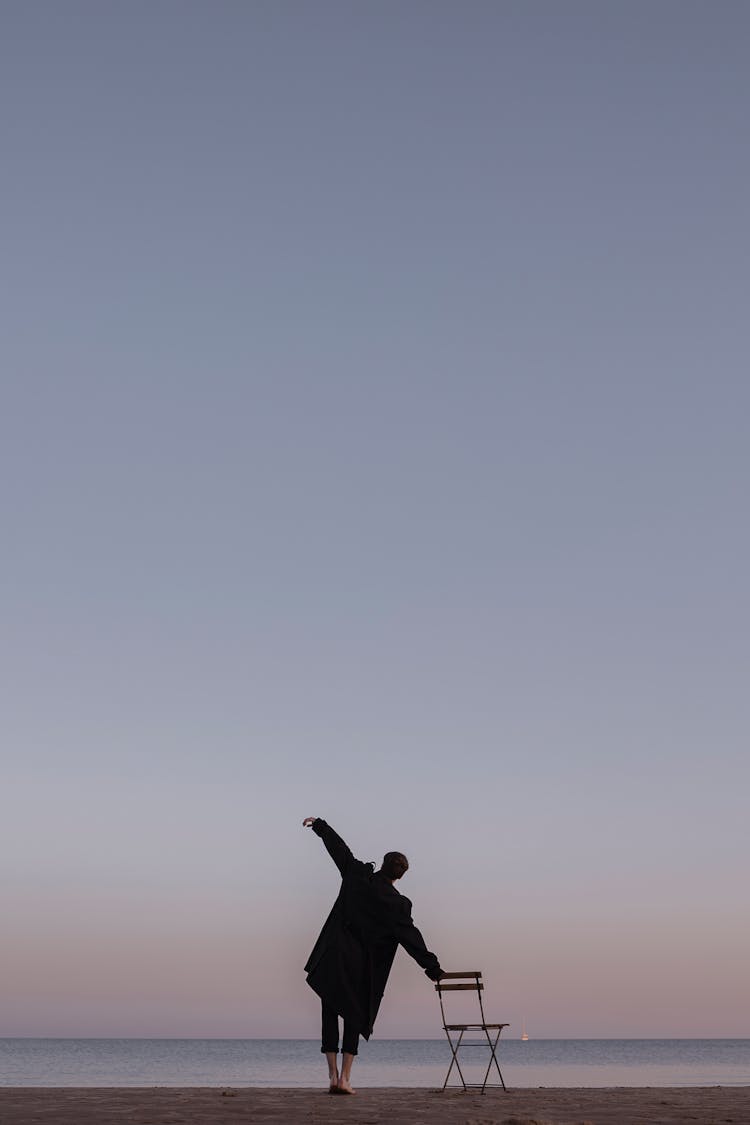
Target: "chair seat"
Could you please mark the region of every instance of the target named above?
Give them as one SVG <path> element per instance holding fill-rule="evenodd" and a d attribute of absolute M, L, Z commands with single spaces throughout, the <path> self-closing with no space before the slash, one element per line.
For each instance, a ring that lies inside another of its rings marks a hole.
<path fill-rule="evenodd" d="M 447 1030 L 491 1029 L 497 1029 L 510 1026 L 509 1023 L 478 1023 L 474 1024 L 446 1024 L 444 1025 Z"/>

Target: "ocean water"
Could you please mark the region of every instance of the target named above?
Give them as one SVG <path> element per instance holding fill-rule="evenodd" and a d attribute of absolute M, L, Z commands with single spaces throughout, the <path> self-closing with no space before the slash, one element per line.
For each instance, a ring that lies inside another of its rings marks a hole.
<path fill-rule="evenodd" d="M 326 1084 L 326 1071 L 317 1040 L 168 1039 L 62 1039 L 0 1038 L 0 1086 L 236 1086 L 312 1087 Z M 609 1040 L 514 1040 L 501 1041 L 498 1056 L 507 1087 L 565 1087 L 750 1085 L 750 1039 Z M 354 1073 L 355 1085 L 366 1086 L 441 1087 L 451 1059 L 447 1040 L 373 1040 L 361 1046 Z M 486 1047 L 462 1050 L 462 1065 L 468 1082 L 480 1080 L 488 1058 Z"/>

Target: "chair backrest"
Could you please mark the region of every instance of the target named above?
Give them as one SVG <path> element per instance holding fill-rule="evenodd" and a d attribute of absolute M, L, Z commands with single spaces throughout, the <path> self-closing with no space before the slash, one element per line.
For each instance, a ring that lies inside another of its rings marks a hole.
<path fill-rule="evenodd" d="M 458 991 L 473 991 L 477 995 L 482 1024 L 485 1020 L 482 999 L 482 992 L 484 988 L 481 971 L 466 971 L 462 972 L 447 972 L 434 985 L 439 997 L 444 1028 L 446 1024 L 446 1020 L 443 997 L 443 993 Z"/>

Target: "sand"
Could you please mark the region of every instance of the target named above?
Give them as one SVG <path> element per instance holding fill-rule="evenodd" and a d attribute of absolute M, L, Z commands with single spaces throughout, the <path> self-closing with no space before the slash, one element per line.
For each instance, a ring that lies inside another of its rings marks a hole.
<path fill-rule="evenodd" d="M 355 1097 L 329 1097 L 325 1091 L 301 1089 L 220 1088 L 0 1088 L 0 1125 L 201 1125 L 254 1125 L 258 1123 L 326 1125 L 517 1125 L 668 1125 L 692 1121 L 701 1125 L 750 1124 L 750 1086 L 697 1088 L 531 1089 L 464 1093 L 460 1091 L 439 1092 L 429 1089 L 362 1088 Z"/>

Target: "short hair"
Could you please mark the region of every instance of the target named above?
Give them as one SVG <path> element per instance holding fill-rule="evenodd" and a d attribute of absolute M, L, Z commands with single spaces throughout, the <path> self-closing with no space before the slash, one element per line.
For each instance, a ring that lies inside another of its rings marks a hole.
<path fill-rule="evenodd" d="M 401 878 L 409 868 L 408 858 L 402 853 L 397 851 L 393 851 L 385 854 L 382 865 L 381 870 L 388 879 L 395 880 Z"/>

